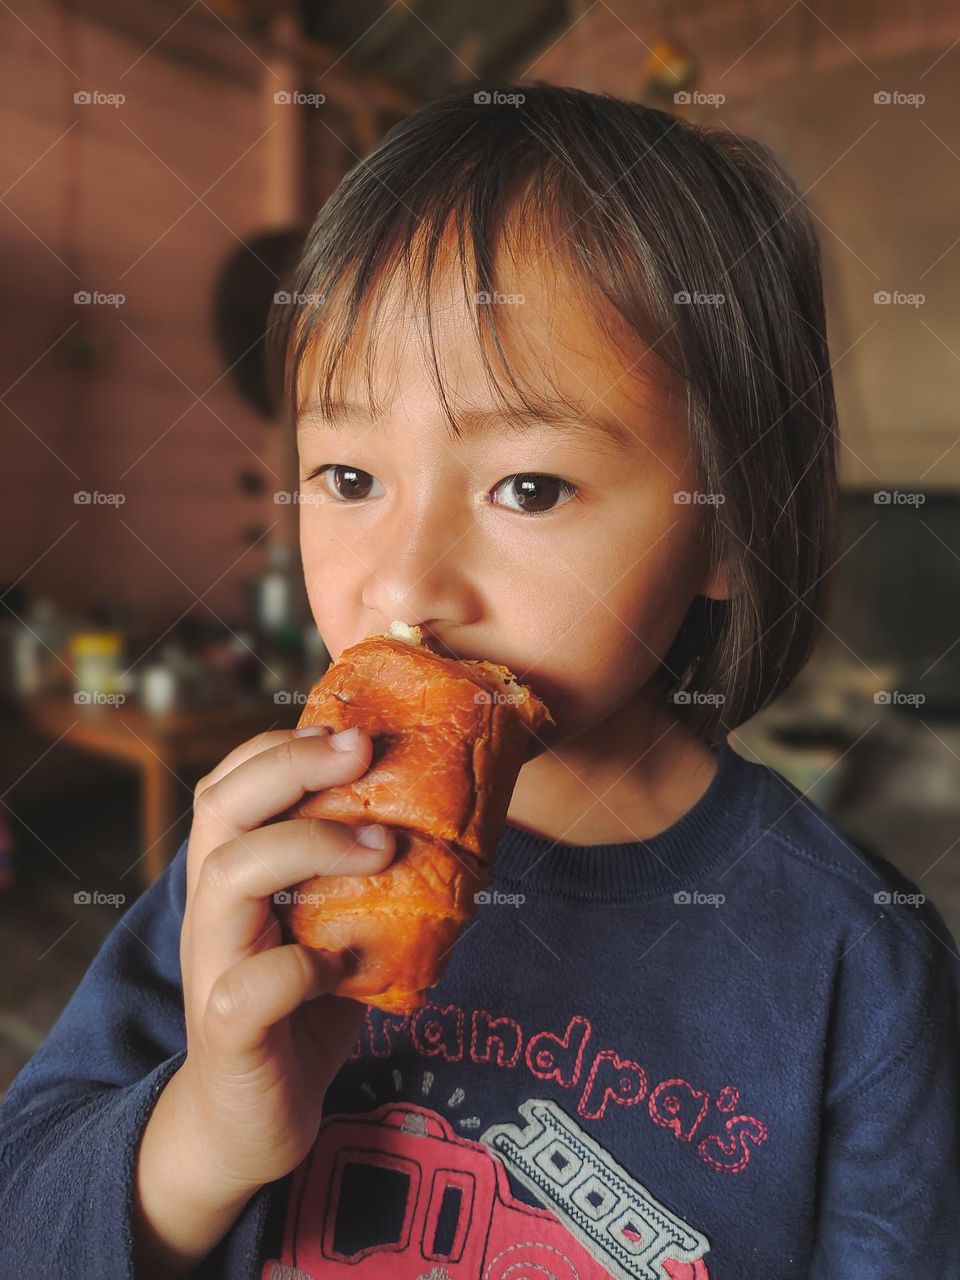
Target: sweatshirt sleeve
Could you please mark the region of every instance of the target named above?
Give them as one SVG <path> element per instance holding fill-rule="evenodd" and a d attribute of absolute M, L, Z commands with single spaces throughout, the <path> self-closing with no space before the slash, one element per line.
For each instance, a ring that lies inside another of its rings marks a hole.
<path fill-rule="evenodd" d="M 960 960 L 943 939 L 934 937 L 922 969 L 901 971 L 899 983 L 873 991 L 870 1003 L 885 1006 L 882 1017 L 889 1034 L 884 1058 L 863 1081 L 829 1102 L 824 1115 L 824 1138 L 820 1161 L 819 1217 L 812 1280 L 931 1280 L 941 1277 L 960 1277 L 960 990 Z"/>
<path fill-rule="evenodd" d="M 55 1276 L 60 1280 L 90 1280 L 91 1276 L 127 1280 L 133 1276 L 132 1198 L 135 1151 L 157 1096 L 184 1059 L 186 1042 L 179 958 L 179 938 L 185 898 L 186 840 L 172 863 L 116 923 L 48 1036 L 15 1079 L 0 1109 L 0 1277 Z"/>

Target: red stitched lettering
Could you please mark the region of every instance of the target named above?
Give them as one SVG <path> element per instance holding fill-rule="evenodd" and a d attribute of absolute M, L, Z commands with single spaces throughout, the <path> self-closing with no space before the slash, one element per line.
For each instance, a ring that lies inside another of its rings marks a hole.
<path fill-rule="evenodd" d="M 525 1056 L 528 1067 L 537 1078 L 544 1080 L 555 1080 L 567 1088 L 573 1087 L 579 1079 L 585 1046 L 592 1032 L 592 1026 L 587 1018 L 575 1016 L 570 1019 L 566 1032 L 562 1038 L 546 1031 L 540 1032 L 531 1037 L 528 1043 Z"/>
<path fill-rule="evenodd" d="M 374 1018 L 375 1011 L 368 1006 L 365 1023 L 371 1056 L 382 1058 L 391 1056 L 396 1050 L 399 1041 L 409 1023 L 409 1016 L 403 1017 L 379 1013 Z"/>
<path fill-rule="evenodd" d="M 418 1051 L 427 1055 L 442 1055 L 446 1061 L 453 1062 L 462 1060 L 464 1012 L 454 1005 L 440 1006 L 428 1003 L 416 1011 L 411 1022 L 411 1038 Z"/>
<path fill-rule="evenodd" d="M 507 1069 L 517 1067 L 522 1052 L 528 1070 L 537 1080 L 554 1081 L 568 1090 L 578 1084 L 587 1065 L 584 1054 L 595 1029 L 587 1017 L 572 1015 L 562 1036 L 546 1030 L 533 1033 L 524 1045 L 524 1031 L 517 1020 L 482 1009 L 471 1011 L 470 1061 Z M 363 1029 L 349 1056 L 355 1060 L 366 1052 L 375 1058 L 387 1058 L 400 1051 L 400 1041 L 407 1033 L 411 1047 L 421 1055 L 458 1063 L 464 1059 L 464 1012 L 457 1005 L 430 1004 L 403 1018 L 368 1008 Z M 648 1097 L 648 1075 L 641 1064 L 613 1049 L 601 1048 L 593 1055 L 576 1111 L 586 1119 L 599 1120 L 609 1114 L 610 1106 L 634 1106 Z M 682 1078 L 671 1078 L 656 1084 L 644 1109 L 656 1125 L 671 1132 L 678 1141 L 691 1142 L 709 1110 L 711 1097 Z M 711 1168 L 722 1173 L 742 1173 L 755 1150 L 769 1139 L 768 1126 L 753 1116 L 737 1114 L 726 1121 L 724 1135 L 706 1135 L 696 1147 L 698 1156 Z M 719 1089 L 713 1101 L 717 1111 L 728 1116 L 741 1105 L 740 1090 L 730 1083 Z M 395 1088 L 400 1089 L 399 1073 L 395 1073 Z"/>
<path fill-rule="evenodd" d="M 745 1168 L 749 1161 L 751 1153 L 748 1144 L 757 1147 L 767 1140 L 768 1127 L 752 1116 L 737 1116 L 726 1122 L 725 1128 L 730 1136 L 729 1143 L 714 1134 L 703 1139 L 697 1149 L 700 1156 L 709 1166 L 720 1172 L 739 1173 Z M 728 1159 L 720 1160 L 712 1157 L 710 1151 L 718 1151 Z M 733 1159 L 739 1153 L 739 1158 Z"/>
<path fill-rule="evenodd" d="M 491 1059 L 491 1049 L 495 1051 L 495 1065 L 507 1068 L 516 1066 L 522 1049 L 523 1035 L 520 1025 L 509 1017 L 495 1017 L 486 1010 L 474 1010 L 472 1017 L 470 1056 L 475 1063 L 489 1063 Z"/>
<path fill-rule="evenodd" d="M 629 1059 L 622 1058 L 614 1050 L 601 1050 L 595 1057 L 582 1095 L 577 1107 L 578 1113 L 589 1119 L 598 1119 L 604 1117 L 608 1102 L 612 1101 L 620 1106 L 633 1106 L 642 1100 L 647 1090 L 647 1076 L 641 1065 Z"/>
<path fill-rule="evenodd" d="M 685 1080 L 677 1078 L 661 1082 L 652 1093 L 647 1107 L 652 1120 L 662 1127 L 671 1129 L 677 1138 L 684 1141 L 690 1141 L 709 1108 L 709 1095 L 696 1089 Z M 687 1110 L 689 1125 L 684 1129 L 684 1119 L 680 1113 Z M 691 1114 L 695 1107 L 697 1111 L 695 1117 Z M 694 1100 L 700 1100 L 698 1109 Z"/>

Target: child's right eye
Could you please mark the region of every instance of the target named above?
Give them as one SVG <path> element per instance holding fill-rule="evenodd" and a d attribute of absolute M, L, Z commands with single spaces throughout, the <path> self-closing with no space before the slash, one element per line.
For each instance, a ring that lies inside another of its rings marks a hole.
<path fill-rule="evenodd" d="M 312 471 L 305 479 L 310 480 L 317 477 L 323 477 L 324 484 L 331 496 L 337 500 L 347 502 L 357 499 L 363 499 L 373 496 L 382 496 L 382 485 L 380 494 L 370 492 L 370 487 L 378 483 L 373 476 L 362 470 L 341 464 L 325 464 Z M 332 487 L 328 480 L 328 474 L 332 481 Z"/>

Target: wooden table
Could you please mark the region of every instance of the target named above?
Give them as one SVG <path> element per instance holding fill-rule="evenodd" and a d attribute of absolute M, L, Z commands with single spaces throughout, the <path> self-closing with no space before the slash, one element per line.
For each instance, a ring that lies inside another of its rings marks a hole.
<path fill-rule="evenodd" d="M 163 714 L 150 714 L 130 699 L 120 706 L 75 703 L 70 693 L 26 699 L 20 706 L 28 726 L 55 740 L 63 739 L 76 748 L 134 765 L 142 775 L 141 808 L 141 834 L 145 848 L 142 874 L 146 886 L 155 881 L 178 850 L 177 829 L 181 816 L 193 806 L 180 791 L 193 791 L 178 777 L 181 770 L 211 768 L 234 748 L 261 731 L 296 725 L 299 707 L 275 703 L 270 695 L 226 706 L 178 710 Z"/>

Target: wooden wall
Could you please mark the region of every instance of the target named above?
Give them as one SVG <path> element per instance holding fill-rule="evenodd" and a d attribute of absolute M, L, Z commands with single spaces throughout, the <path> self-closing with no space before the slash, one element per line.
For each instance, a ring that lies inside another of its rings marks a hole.
<path fill-rule="evenodd" d="M 293 515 L 273 502 L 273 491 L 291 488 L 288 441 L 234 391 L 215 343 L 211 320 L 212 292 L 220 265 L 245 235 L 264 229 L 265 115 L 259 59 L 202 5 L 168 35 L 169 12 L 157 9 L 154 48 L 145 35 L 120 35 L 91 20 L 64 17 L 57 6 L 37 0 L 17 20 L 8 9 L 0 15 L 0 192 L 0 275 L 4 280 L 4 340 L 0 347 L 3 525 L 0 578 L 80 610 L 98 601 L 121 600 L 159 620 L 171 621 L 203 595 L 217 613 L 236 624 L 245 611 L 244 578 L 263 565 L 266 543 L 251 551 L 247 531 Z M 243 496 L 235 483 L 240 468 L 260 470 L 268 484 L 264 495 Z M 76 491 L 123 494 L 123 506 L 75 505 Z M 126 295 L 120 306 L 74 304 L 76 291 Z M 124 94 L 122 106 L 74 103 L 75 92 Z M 198 47 L 188 23 L 202 24 L 201 54 L 190 63 L 184 51 Z M 213 620 L 201 605 L 196 618 Z"/>
<path fill-rule="evenodd" d="M 908 7 L 889 0 L 811 5 L 780 0 L 684 6 L 666 26 L 664 7 L 645 0 L 619 0 L 613 5 L 597 5 L 526 71 L 527 76 L 635 98 L 641 94 L 651 47 L 666 35 L 682 41 L 698 60 L 701 92 L 726 96 L 723 105 L 693 108 L 689 118 L 741 130 L 769 144 L 799 184 L 816 216 L 825 262 L 830 331 L 843 435 L 842 474 L 847 484 L 878 488 L 951 489 L 960 484 L 960 306 L 960 9 L 944 0 Z M 922 306 L 876 305 L 875 292 L 924 294 Z M 923 93 L 921 106 L 875 104 L 875 92 Z"/>

